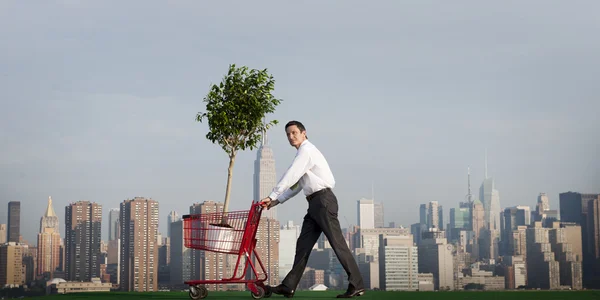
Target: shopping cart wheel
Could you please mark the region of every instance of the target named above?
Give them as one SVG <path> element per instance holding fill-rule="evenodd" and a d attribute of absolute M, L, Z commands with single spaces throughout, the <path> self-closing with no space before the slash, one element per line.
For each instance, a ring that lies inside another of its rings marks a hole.
<path fill-rule="evenodd" d="M 251 293 L 253 299 L 260 299 L 264 297 L 265 295 L 265 290 L 264 288 L 260 286 L 256 286 L 256 288 L 258 292 L 257 294 Z"/>
<path fill-rule="evenodd" d="M 208 291 L 206 287 L 198 284 L 199 285 L 194 286 L 190 286 L 189 297 L 193 300 L 203 299 L 207 297 L 208 293 Z"/>
<path fill-rule="evenodd" d="M 270 298 L 272 295 L 272 291 L 270 287 L 271 286 L 267 286 L 263 289 L 265 290 L 264 298 Z"/>

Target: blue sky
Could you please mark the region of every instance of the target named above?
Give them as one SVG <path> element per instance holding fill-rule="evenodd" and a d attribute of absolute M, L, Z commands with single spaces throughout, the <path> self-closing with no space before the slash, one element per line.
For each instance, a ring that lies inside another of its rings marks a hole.
<path fill-rule="evenodd" d="M 135 196 L 151 197 L 160 203 L 161 232 L 166 233 L 166 217 L 172 209 L 184 215 L 193 202 L 224 199 L 228 159 L 222 150 L 205 139 L 207 125 L 194 122 L 195 113 L 205 109 L 202 100 L 212 83 L 219 83 L 231 63 L 259 69 L 267 68 L 276 80 L 275 96 L 284 100 L 270 119 L 303 121 L 311 140 L 326 156 L 336 176 L 342 226 L 356 223 L 356 200 L 371 196 L 373 182 L 376 200 L 385 202 L 385 219 L 408 226 L 417 221 L 418 204 L 438 200 L 446 212 L 463 200 L 466 193 L 466 169 L 470 166 L 476 195 L 483 176 L 484 150 L 488 150 L 489 174 L 495 178 L 502 208 L 519 204 L 533 206 L 539 192 L 549 193 L 552 208 L 558 208 L 558 193 L 567 191 L 600 192 L 599 128 L 600 26 L 598 1 L 505 1 L 501 3 L 420 1 L 253 2 L 139 1 L 60 1 L 29 3 L 2 1 L 0 7 L 0 222 L 6 222 L 7 201 L 23 202 L 22 234 L 33 243 L 48 196 L 52 196 L 64 232 L 64 207 L 73 201 L 88 200 L 103 204 L 106 239 L 108 210 Z M 234 171 L 231 209 L 246 209 L 252 199 L 253 150 L 240 153 Z M 282 124 L 269 131 L 279 178 L 296 153 L 286 142 Z M 279 208 L 280 221 L 300 222 L 307 203 L 299 196 Z"/>

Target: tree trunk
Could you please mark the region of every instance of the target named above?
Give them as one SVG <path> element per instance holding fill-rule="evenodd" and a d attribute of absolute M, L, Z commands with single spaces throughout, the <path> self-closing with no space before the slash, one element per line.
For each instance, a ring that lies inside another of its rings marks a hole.
<path fill-rule="evenodd" d="M 222 220 L 222 224 L 227 224 L 227 213 L 229 210 L 229 206 L 231 187 L 233 171 L 233 169 L 235 161 L 235 155 L 234 153 L 231 157 L 230 155 L 230 160 L 228 170 L 228 175 L 227 182 L 226 191 L 223 209 L 224 215 Z"/>

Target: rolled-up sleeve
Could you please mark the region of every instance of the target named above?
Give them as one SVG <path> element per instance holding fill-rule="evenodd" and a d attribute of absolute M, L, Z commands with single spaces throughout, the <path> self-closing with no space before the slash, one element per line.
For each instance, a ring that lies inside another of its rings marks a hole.
<path fill-rule="evenodd" d="M 297 183 L 304 174 L 314 166 L 309 151 L 306 149 L 300 148 L 290 167 L 287 170 L 269 196 L 273 200 L 280 200 L 280 202 L 284 202 L 298 193 L 302 188 L 300 184 L 292 189 L 284 196 L 283 194 L 295 184 Z"/>

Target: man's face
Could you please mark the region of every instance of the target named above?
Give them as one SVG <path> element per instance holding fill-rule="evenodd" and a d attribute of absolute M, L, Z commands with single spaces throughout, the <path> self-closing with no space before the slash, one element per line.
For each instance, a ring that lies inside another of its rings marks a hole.
<path fill-rule="evenodd" d="M 292 125 L 288 127 L 287 127 L 286 131 L 288 140 L 290 144 L 291 145 L 297 148 L 301 145 L 304 140 L 306 140 L 306 133 L 305 131 L 301 131 L 296 125 Z"/>

